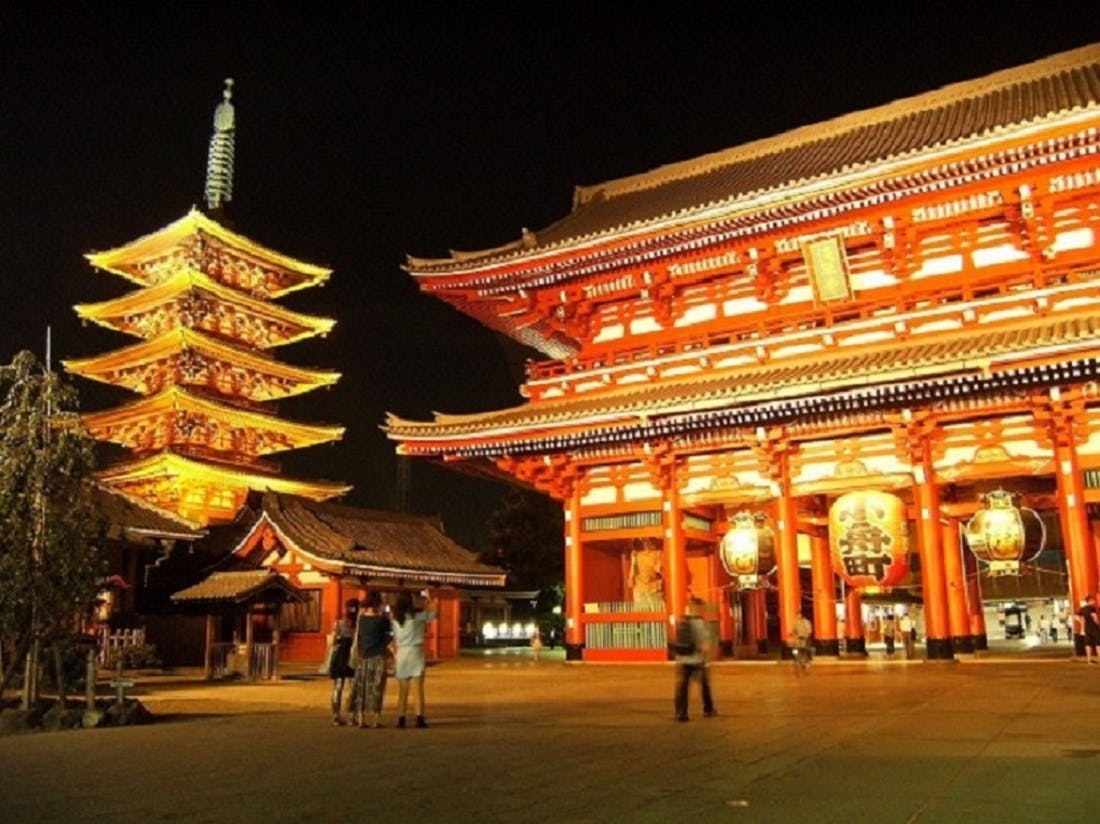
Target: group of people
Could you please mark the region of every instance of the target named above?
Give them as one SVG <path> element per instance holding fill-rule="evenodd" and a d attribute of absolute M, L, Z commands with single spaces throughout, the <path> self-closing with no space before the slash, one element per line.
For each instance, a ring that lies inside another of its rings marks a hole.
<path fill-rule="evenodd" d="M 896 616 L 889 611 L 875 621 L 871 628 L 873 632 L 879 634 L 883 641 L 887 657 L 894 658 L 897 641 L 901 642 L 906 659 L 912 659 L 915 655 L 917 630 L 913 615 L 909 612 L 901 612 Z"/>
<path fill-rule="evenodd" d="M 333 624 L 331 649 L 326 664 L 333 686 L 331 700 L 333 724 L 343 726 L 349 724 L 342 712 L 345 683 L 351 682 L 347 706 L 351 725 L 361 728 L 377 728 L 383 726 L 381 718 L 384 693 L 392 662 L 393 675 L 398 682 L 397 727 L 405 728 L 410 688 L 415 685 L 416 727 L 426 727 L 424 682 L 426 666 L 424 643 L 427 624 L 436 617 L 431 602 L 415 602 L 411 591 L 401 591 L 390 613 L 385 605 L 381 593 L 373 591 L 362 603 L 357 599 L 347 600 L 345 614 Z"/>

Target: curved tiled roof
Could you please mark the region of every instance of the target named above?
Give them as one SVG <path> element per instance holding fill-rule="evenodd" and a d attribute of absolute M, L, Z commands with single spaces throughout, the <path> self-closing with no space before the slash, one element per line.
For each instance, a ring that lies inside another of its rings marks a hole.
<path fill-rule="evenodd" d="M 674 217 L 709 206 L 734 203 L 777 190 L 954 145 L 1077 110 L 1100 107 L 1100 44 L 1094 44 L 1028 64 L 779 135 L 640 174 L 577 189 L 573 211 L 561 220 L 510 245 L 480 252 L 452 253 L 451 259 L 430 261 L 410 259 L 410 268 L 469 267 L 472 262 L 523 256 L 574 241 Z"/>
<path fill-rule="evenodd" d="M 214 572 L 202 581 L 172 595 L 172 600 L 178 603 L 216 602 L 243 603 L 254 600 L 300 601 L 299 590 L 282 576 L 272 570 L 258 569 L 252 570 Z"/>
<path fill-rule="evenodd" d="M 432 519 L 364 509 L 341 504 L 321 503 L 294 496 L 271 493 L 264 496 L 263 512 L 277 529 L 300 549 L 311 554 L 355 568 L 416 576 L 422 578 L 453 578 L 503 586 L 505 573 L 500 568 L 479 562 L 473 553 L 457 544 L 444 533 L 440 524 Z"/>
<path fill-rule="evenodd" d="M 119 538 L 128 533 L 159 537 L 168 537 L 186 540 L 197 540 L 206 534 L 200 525 L 171 512 L 155 506 L 147 502 L 97 484 L 94 489 L 97 512 L 104 518 L 108 531 L 108 537 Z"/>

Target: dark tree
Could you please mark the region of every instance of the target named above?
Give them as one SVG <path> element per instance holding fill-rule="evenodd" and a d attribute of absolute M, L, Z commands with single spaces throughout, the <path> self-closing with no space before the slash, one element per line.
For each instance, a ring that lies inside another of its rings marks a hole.
<path fill-rule="evenodd" d="M 0 692 L 17 669 L 27 659 L 24 705 L 36 698 L 38 652 L 45 645 L 53 646 L 55 663 L 60 663 L 60 649 L 73 634 L 95 596 L 102 573 L 101 557 L 93 542 L 100 528 L 92 496 L 91 477 L 95 467 L 93 442 L 86 434 L 75 411 L 76 392 L 55 373 L 46 370 L 30 352 L 20 352 L 10 365 L 0 367 L 0 518 L 0 582 L 0 641 L 15 653 L 6 659 Z M 63 673 L 58 672 L 59 686 L 64 695 Z"/>
<path fill-rule="evenodd" d="M 549 497 L 521 489 L 510 489 L 499 508 L 490 516 L 485 550 L 481 553 L 481 561 L 499 566 L 507 570 L 509 585 L 517 588 L 547 590 L 560 588 L 564 574 L 564 523 L 562 506 Z"/>

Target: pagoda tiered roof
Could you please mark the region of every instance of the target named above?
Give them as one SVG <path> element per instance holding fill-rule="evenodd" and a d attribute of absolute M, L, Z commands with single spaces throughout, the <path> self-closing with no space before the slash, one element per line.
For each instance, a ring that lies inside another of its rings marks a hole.
<path fill-rule="evenodd" d="M 230 495 L 233 500 L 223 508 L 228 515 L 220 520 L 231 520 L 245 499 L 249 490 L 269 490 L 301 496 L 315 500 L 325 500 L 343 495 L 351 489 L 349 485 L 325 481 L 296 480 L 235 466 L 196 460 L 168 451 L 163 451 L 150 457 L 117 463 L 97 473 L 97 479 L 111 487 L 138 498 L 161 501 L 186 517 L 187 507 L 179 505 L 192 494 L 205 490 L 216 496 Z"/>
<path fill-rule="evenodd" d="M 340 377 L 340 373 L 308 369 L 279 362 L 267 356 L 219 341 L 194 329 L 181 328 L 151 340 L 93 357 L 64 361 L 67 371 L 98 381 L 122 386 L 144 395 L 156 393 L 174 384 L 208 388 L 223 394 L 237 396 L 256 402 L 282 399 L 335 383 Z"/>
<path fill-rule="evenodd" d="M 80 317 L 111 329 L 146 339 L 151 339 L 178 328 L 195 328 L 221 337 L 236 338 L 258 349 L 266 349 L 329 333 L 335 324 L 335 320 L 294 312 L 265 300 L 260 300 L 216 282 L 198 269 L 182 267 L 167 279 L 157 285 L 135 291 L 111 300 L 74 307 Z"/>
<path fill-rule="evenodd" d="M 323 283 L 331 273 L 329 269 L 295 259 L 272 250 L 228 229 L 195 208 L 180 219 L 148 235 L 114 249 L 86 254 L 86 258 L 95 267 L 124 277 L 142 286 L 154 286 L 174 276 L 181 267 L 199 269 L 222 283 L 260 297 L 276 298 L 294 291 Z"/>
<path fill-rule="evenodd" d="M 237 407 L 188 391 L 179 385 L 173 385 L 155 395 L 137 400 L 116 408 L 85 414 L 82 419 L 90 434 L 98 440 L 113 442 L 141 452 L 159 448 L 192 446 L 216 450 L 219 442 L 227 443 L 226 451 L 233 449 L 249 455 L 262 455 L 339 440 L 343 435 L 345 427 L 306 424 L 286 420 L 268 412 Z"/>

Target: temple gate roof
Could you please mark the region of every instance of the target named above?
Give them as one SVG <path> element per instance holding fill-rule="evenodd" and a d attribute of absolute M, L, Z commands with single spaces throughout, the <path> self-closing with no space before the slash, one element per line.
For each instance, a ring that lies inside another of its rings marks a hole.
<path fill-rule="evenodd" d="M 417 277 L 466 272 L 494 264 L 529 259 L 606 236 L 650 230 L 723 213 L 754 210 L 853 181 L 861 175 L 874 175 L 915 163 L 926 163 L 950 150 L 971 148 L 994 136 L 1000 139 L 1073 112 L 1094 112 L 1100 104 L 1100 44 L 1094 44 L 1027 64 L 746 144 L 627 177 L 576 188 L 572 212 L 543 230 L 526 232 L 514 242 L 483 251 L 453 252 L 446 259 L 409 258 L 406 268 Z"/>

